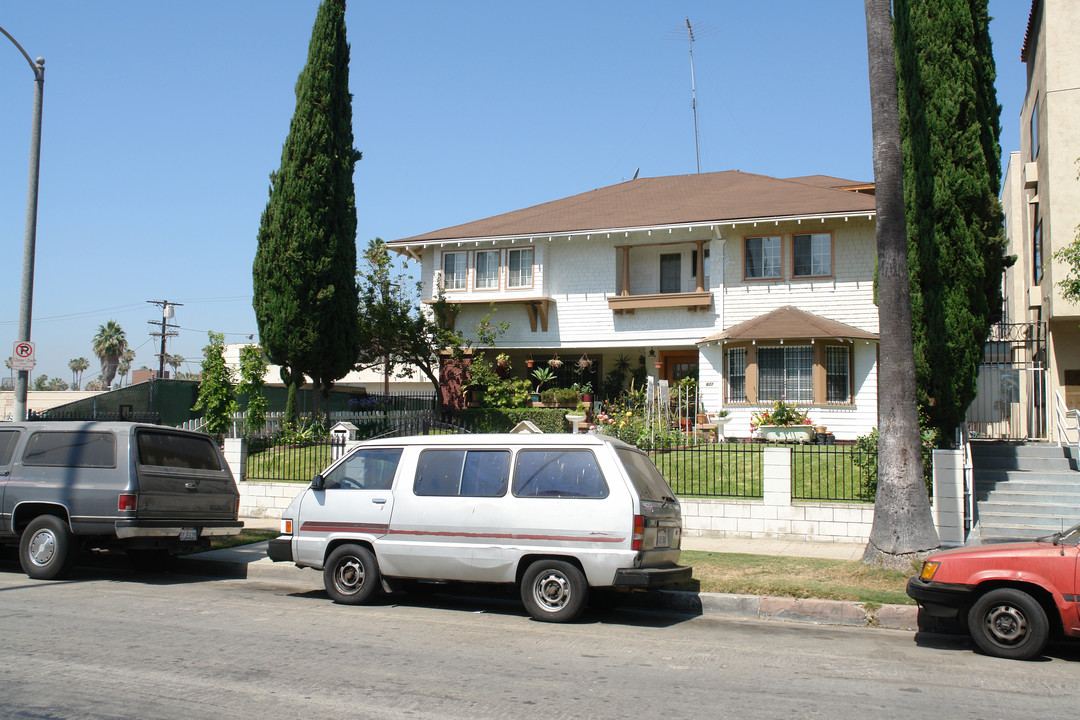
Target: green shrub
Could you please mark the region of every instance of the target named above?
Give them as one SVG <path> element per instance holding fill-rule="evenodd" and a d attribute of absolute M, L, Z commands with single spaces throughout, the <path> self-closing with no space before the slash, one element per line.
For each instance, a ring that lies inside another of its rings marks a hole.
<path fill-rule="evenodd" d="M 528 420 L 546 433 L 561 433 L 566 431 L 567 424 L 564 418 L 566 410 L 557 408 L 467 408 L 458 412 L 457 417 L 464 425 L 474 428 L 476 432 L 500 433 L 509 431 L 523 420 Z"/>

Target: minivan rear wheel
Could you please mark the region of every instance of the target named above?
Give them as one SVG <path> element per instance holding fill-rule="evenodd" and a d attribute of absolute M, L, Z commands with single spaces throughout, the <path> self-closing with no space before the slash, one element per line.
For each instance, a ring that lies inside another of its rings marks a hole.
<path fill-rule="evenodd" d="M 29 577 L 37 579 L 56 579 L 64 577 L 73 565 L 80 545 L 64 520 L 54 515 L 42 515 L 32 519 L 21 535 L 19 549 L 20 564 Z"/>
<path fill-rule="evenodd" d="M 555 560 L 541 560 L 533 563 L 524 574 L 521 586 L 521 597 L 527 611 L 536 620 L 548 622 L 567 622 L 573 620 L 580 614 L 586 603 L 588 594 L 588 586 L 582 571 L 571 563 Z"/>
<path fill-rule="evenodd" d="M 331 599 L 336 603 L 347 604 L 363 604 L 373 598 L 380 586 L 379 569 L 375 558 L 371 551 L 360 545 L 347 544 L 337 547 L 329 556 L 323 570 L 324 586 Z"/>

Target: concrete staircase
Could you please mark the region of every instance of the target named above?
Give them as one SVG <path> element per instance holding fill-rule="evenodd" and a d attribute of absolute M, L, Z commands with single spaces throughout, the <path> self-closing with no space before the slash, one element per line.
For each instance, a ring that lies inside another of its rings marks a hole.
<path fill-rule="evenodd" d="M 1012 538 L 1028 539 L 1048 535 L 1080 522 L 1080 475 L 1075 458 L 1071 456 L 1068 449 L 1045 443 L 1012 443 L 974 440 L 971 444 L 977 521 L 976 536 L 983 542 Z"/>

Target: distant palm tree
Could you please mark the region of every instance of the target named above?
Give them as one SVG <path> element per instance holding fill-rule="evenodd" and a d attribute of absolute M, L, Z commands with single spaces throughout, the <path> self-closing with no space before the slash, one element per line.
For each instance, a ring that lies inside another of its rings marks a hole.
<path fill-rule="evenodd" d="M 119 386 L 122 386 L 127 383 L 127 376 L 131 369 L 131 364 L 135 358 L 135 351 L 129 348 L 123 351 L 118 364 L 117 373 L 120 378 Z"/>
<path fill-rule="evenodd" d="M 5 367 L 9 370 L 11 387 L 14 388 L 14 380 L 13 378 L 14 374 L 12 361 L 14 360 L 10 355 L 5 361 Z"/>
<path fill-rule="evenodd" d="M 170 355 L 172 354 L 166 356 L 166 362 L 173 370 L 173 378 L 176 379 L 178 370 L 185 361 L 184 357 L 181 355 Z"/>
<path fill-rule="evenodd" d="M 101 363 L 101 381 L 105 389 L 110 389 L 118 370 L 120 359 L 128 348 L 125 331 L 113 320 L 109 320 L 105 325 L 101 325 L 93 340 L 92 350 Z"/>
<path fill-rule="evenodd" d="M 75 390 L 79 390 L 81 383 L 82 372 L 89 368 L 89 361 L 84 357 L 80 357 L 70 360 L 68 365 L 73 374 L 72 389 Z"/>

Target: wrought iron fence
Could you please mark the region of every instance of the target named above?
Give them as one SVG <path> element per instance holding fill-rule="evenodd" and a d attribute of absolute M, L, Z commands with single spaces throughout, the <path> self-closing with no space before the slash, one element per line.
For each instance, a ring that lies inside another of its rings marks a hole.
<path fill-rule="evenodd" d="M 688 447 L 654 451 L 649 453 L 650 458 L 668 481 L 677 496 L 756 498 L 763 498 L 763 456 L 764 445 L 748 443 L 707 443 Z"/>
<path fill-rule="evenodd" d="M 125 409 L 114 411 L 93 410 L 89 411 L 64 411 L 52 409 L 45 410 L 28 410 L 27 415 L 28 420 L 55 421 L 126 421 L 153 424 L 160 424 L 161 418 L 160 414 L 156 412 L 136 412 Z"/>
<path fill-rule="evenodd" d="M 858 502 L 873 501 L 876 488 L 876 458 L 872 453 L 861 451 L 856 446 L 834 445 L 793 445 L 791 456 L 792 499 Z"/>

